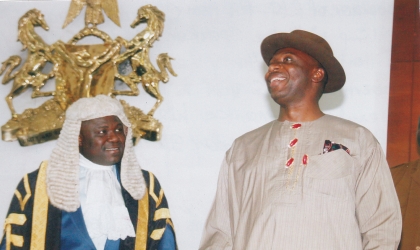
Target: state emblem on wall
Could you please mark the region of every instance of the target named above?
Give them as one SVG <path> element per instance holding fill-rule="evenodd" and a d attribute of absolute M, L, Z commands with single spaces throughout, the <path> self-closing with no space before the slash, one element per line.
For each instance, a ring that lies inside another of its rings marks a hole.
<path fill-rule="evenodd" d="M 3 76 L 2 83 L 6 84 L 12 82 L 11 92 L 5 98 L 11 113 L 11 119 L 1 127 L 3 141 L 17 141 L 23 146 L 27 146 L 57 139 L 65 118 L 65 111 L 73 102 L 83 97 L 91 97 L 102 94 L 114 97 L 119 95 L 138 96 L 140 92 L 137 85 L 141 83 L 145 91 L 157 100 L 150 111 L 145 112 L 120 100 L 125 109 L 126 114 L 133 126 L 133 140 L 135 144 L 142 138 L 153 141 L 160 139 L 162 124 L 152 116 L 161 103 L 163 98 L 159 90 L 159 82 L 169 82 L 169 73 L 176 76 L 171 64 L 172 58 L 166 53 L 159 54 L 156 60 L 157 69 L 150 60 L 149 51 L 153 44 L 162 34 L 164 26 L 165 14 L 156 7 L 151 5 L 146 5 L 139 8 L 136 17 L 130 27 L 135 28 L 141 23 L 145 23 L 146 27 L 130 40 L 119 37 L 112 39 L 109 35 L 96 27 L 104 21 L 103 10 L 114 23 L 120 26 L 117 0 L 72 0 L 67 17 L 64 23 L 63 29 L 78 16 L 85 6 L 85 27 L 76 34 L 67 42 L 58 41 L 50 45 L 45 42 L 35 31 L 35 27 L 39 26 L 46 30 L 50 29 L 41 12 L 35 8 L 28 11 L 18 20 L 18 40 L 27 52 L 24 62 L 20 56 L 12 55 L 2 63 L 0 72 Z M 52 98 L 46 101 L 36 108 L 28 108 L 18 115 L 13 105 L 13 98 L 28 89 L 32 89 L 32 98 L 51 96 Z M 103 43 L 88 45 L 79 45 L 79 41 L 90 36 L 100 38 Z M 55 79 L 55 89 L 51 91 L 42 91 L 44 87 L 49 79 Z M 115 90 L 116 79 L 129 86 L 126 90 Z M 46 71 L 46 64 L 52 64 L 51 70 Z"/>

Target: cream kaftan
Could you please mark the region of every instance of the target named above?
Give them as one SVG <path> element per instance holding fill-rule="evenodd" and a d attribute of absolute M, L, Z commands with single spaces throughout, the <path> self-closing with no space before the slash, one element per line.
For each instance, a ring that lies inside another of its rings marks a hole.
<path fill-rule="evenodd" d="M 350 121 L 327 115 L 314 121 L 301 123 L 301 128 L 291 128 L 296 123 L 273 121 L 236 139 L 227 153 L 220 172 L 216 196 L 204 229 L 200 249 L 233 249 L 237 250 L 274 249 L 296 250 L 303 249 L 337 250 L 380 249 L 397 249 L 401 233 L 401 215 L 398 201 L 388 166 L 379 143 L 367 129 Z M 343 149 L 339 149 L 323 154 L 325 139 L 346 147 L 350 150 L 350 154 Z M 293 147 L 288 146 L 295 137 L 297 141 Z M 286 168 L 287 162 L 291 165 Z"/>

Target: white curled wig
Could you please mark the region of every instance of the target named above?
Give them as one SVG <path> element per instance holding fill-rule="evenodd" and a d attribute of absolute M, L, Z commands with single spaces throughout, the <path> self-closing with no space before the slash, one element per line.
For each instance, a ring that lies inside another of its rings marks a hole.
<path fill-rule="evenodd" d="M 80 207 L 79 194 L 79 148 L 78 139 L 80 132 L 82 120 L 84 121 L 112 115 L 117 116 L 127 128 L 124 154 L 121 161 L 120 173 L 122 186 L 127 190 L 134 199 L 140 200 L 145 193 L 146 187 L 140 166 L 137 161 L 133 148 L 131 124 L 125 114 L 121 103 L 116 99 L 103 95 L 99 95 L 95 97 L 85 98 L 81 98 L 72 104 L 66 111 L 66 117 L 60 134 L 55 147 L 52 152 L 49 162 L 46 179 L 48 196 L 52 205 L 62 210 L 69 212 L 75 211 Z"/>

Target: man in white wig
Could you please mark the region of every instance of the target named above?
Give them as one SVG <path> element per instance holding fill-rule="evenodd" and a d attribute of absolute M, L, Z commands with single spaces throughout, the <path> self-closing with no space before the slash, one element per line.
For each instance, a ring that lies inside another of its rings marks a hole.
<path fill-rule="evenodd" d="M 127 118 L 119 101 L 110 97 L 101 95 L 93 98 L 81 98 L 68 108 L 65 121 L 55 148 L 52 153 L 49 161 L 42 162 L 38 170 L 24 176 L 16 190 L 6 218 L 4 234 L 0 249 L 115 249 L 176 249 L 175 236 L 166 198 L 157 180 L 152 173 L 141 169 L 138 163 L 133 149 L 131 124 Z"/>

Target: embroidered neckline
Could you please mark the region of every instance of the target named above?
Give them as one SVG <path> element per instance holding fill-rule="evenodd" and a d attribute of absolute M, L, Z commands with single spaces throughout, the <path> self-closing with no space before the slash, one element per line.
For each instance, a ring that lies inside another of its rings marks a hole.
<path fill-rule="evenodd" d="M 302 127 L 302 123 L 292 123 L 289 128 L 293 130 L 294 134 L 293 139 L 289 142 L 288 147 L 290 151 L 290 156 L 288 159 L 285 164 L 285 168 L 287 169 L 287 176 L 286 189 L 289 190 L 294 190 L 299 180 L 300 175 L 302 175 L 303 167 L 307 166 L 308 158 L 307 154 L 303 155 L 301 163 L 299 163 L 299 167 L 297 170 L 296 177 L 293 182 L 293 184 L 290 183 L 294 174 L 296 160 L 295 162 L 295 156 L 296 148 L 299 143 L 299 140 L 297 134 L 298 129 Z"/>

